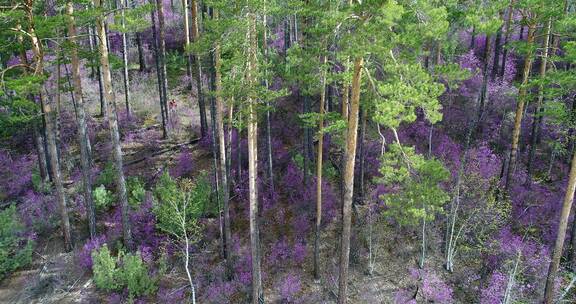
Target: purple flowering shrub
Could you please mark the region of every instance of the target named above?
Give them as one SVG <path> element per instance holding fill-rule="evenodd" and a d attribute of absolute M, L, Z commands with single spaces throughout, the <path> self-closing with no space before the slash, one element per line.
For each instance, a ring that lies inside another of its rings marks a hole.
<path fill-rule="evenodd" d="M 77 253 L 76 258 L 80 266 L 87 269 L 91 270 L 93 265 L 92 254 L 93 251 L 99 249 L 106 241 L 106 237 L 102 235 L 103 236 L 98 236 L 93 239 L 87 241 Z"/>
<path fill-rule="evenodd" d="M 514 284 L 512 294 L 506 295 L 518 301 L 541 298 L 544 287 L 542 278 L 545 278 L 550 260 L 550 253 L 547 247 L 532 240 L 515 234 L 510 227 L 504 227 L 499 233 L 494 240 L 489 242 L 487 246 L 486 253 L 484 261 L 487 269 L 493 271 L 490 275 L 489 283 L 480 293 L 481 303 L 485 304 L 500 303 L 505 295 L 507 284 Z"/>
<path fill-rule="evenodd" d="M 178 156 L 175 164 L 170 170 L 170 175 L 175 178 L 189 176 L 189 174 L 193 172 L 194 168 L 194 164 L 192 154 L 189 149 L 185 148 L 181 152 Z"/>
<path fill-rule="evenodd" d="M 408 290 L 402 289 L 397 291 L 394 295 L 394 304 L 417 304 L 416 300 L 413 298 L 414 294 L 413 293 L 415 292 Z"/>
<path fill-rule="evenodd" d="M 11 199 L 17 197 L 26 191 L 32 184 L 32 168 L 34 167 L 36 158 L 31 155 L 13 155 L 6 150 L 0 148 L 0 166 L 3 168 L 0 172 L 0 199 Z"/>
<path fill-rule="evenodd" d="M 423 298 L 427 301 L 435 303 L 447 303 L 445 304 L 453 303 L 453 289 L 446 282 L 430 269 L 422 269 L 410 268 L 410 275 L 413 279 L 417 280 L 420 287 L 420 293 Z"/>
<path fill-rule="evenodd" d="M 56 226 L 58 217 L 56 201 L 53 196 L 35 192 L 32 190 L 28 190 L 21 198 L 22 203 L 18 205 L 18 213 L 27 227 L 32 228 L 36 231 L 39 232 L 49 231 Z"/>
<path fill-rule="evenodd" d="M 294 273 L 289 273 L 283 277 L 277 284 L 276 288 L 280 295 L 282 303 L 294 303 L 302 289 L 300 276 Z"/>

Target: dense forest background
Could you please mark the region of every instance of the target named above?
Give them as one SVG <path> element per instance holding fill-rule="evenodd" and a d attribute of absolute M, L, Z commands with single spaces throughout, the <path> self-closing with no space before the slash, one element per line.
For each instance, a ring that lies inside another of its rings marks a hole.
<path fill-rule="evenodd" d="M 576 218 L 572 206 L 576 185 L 576 3 L 571 0 L 182 0 L 28 0 L 0 2 L 0 303 L 480 303 L 485 304 L 576 303 Z"/>

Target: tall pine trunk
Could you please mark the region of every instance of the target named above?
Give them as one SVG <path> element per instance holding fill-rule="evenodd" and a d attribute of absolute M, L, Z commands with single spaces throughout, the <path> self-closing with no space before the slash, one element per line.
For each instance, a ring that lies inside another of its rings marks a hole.
<path fill-rule="evenodd" d="M 60 165 L 57 156 L 57 152 L 55 128 L 55 114 L 52 110 L 50 99 L 46 99 L 43 103 L 44 113 L 46 120 L 46 127 L 47 141 L 49 153 L 49 161 L 55 189 L 57 203 L 58 203 L 61 220 L 61 228 L 63 232 L 64 240 L 64 246 L 66 251 L 71 251 L 73 247 L 71 233 L 71 228 L 68 213 L 66 199 L 61 174 Z M 42 93 L 39 98 L 43 99 Z"/>
<path fill-rule="evenodd" d="M 315 236 L 314 237 L 314 279 L 319 282 L 320 279 L 320 254 L 319 254 L 322 213 L 322 181 L 323 159 L 323 140 L 324 136 L 323 132 L 324 124 L 325 107 L 326 93 L 326 67 L 323 66 L 321 84 L 321 91 L 319 113 L 320 114 L 319 119 L 318 139 L 316 169 L 317 180 L 316 207 Z M 321 64 L 325 65 L 327 60 L 327 56 L 323 56 Z"/>
<path fill-rule="evenodd" d="M 186 65 L 186 70 L 189 83 L 188 84 L 188 89 L 191 90 L 193 86 L 192 69 L 192 57 L 189 53 L 190 43 L 190 26 L 188 9 L 189 11 L 188 0 L 182 0 L 183 10 L 184 33 L 185 39 L 185 43 Z"/>
<path fill-rule="evenodd" d="M 128 64 L 129 66 L 128 57 L 128 42 L 126 30 L 126 22 L 125 11 L 128 7 L 127 0 L 121 0 L 120 7 L 121 12 L 122 40 L 122 50 L 123 72 L 123 80 L 125 100 L 125 107 L 127 118 L 129 118 L 131 113 L 130 112 L 130 92 L 129 75 Z"/>
<path fill-rule="evenodd" d="M 213 169 L 214 184 L 213 191 L 213 195 L 217 206 L 220 230 L 221 255 L 225 260 L 226 254 L 224 230 L 224 225 L 222 217 L 222 208 L 220 198 L 220 191 L 221 183 L 219 165 L 219 159 L 220 155 L 216 117 L 216 104 L 215 97 L 211 95 L 210 100 L 211 128 L 212 143 Z M 210 78 L 210 88 L 213 92 L 216 91 L 216 78 L 214 52 L 212 52 L 212 66 Z"/>
<path fill-rule="evenodd" d="M 68 17 L 68 33 L 71 46 L 70 52 L 74 93 L 76 97 L 76 117 L 78 128 L 78 138 L 80 146 L 80 159 L 83 182 L 84 200 L 86 206 L 90 237 L 93 238 L 96 236 L 96 224 L 94 203 L 92 197 L 91 171 L 89 147 L 85 107 L 84 103 L 80 71 L 80 66 L 76 38 L 76 26 L 73 14 L 74 10 L 72 2 L 67 2 L 66 6 L 66 10 Z"/>
<path fill-rule="evenodd" d="M 155 59 L 156 74 L 157 78 L 158 89 L 160 110 L 162 126 L 163 136 L 166 139 L 168 136 L 167 120 L 165 106 L 165 97 L 163 91 L 163 82 L 164 84 L 160 62 L 159 45 L 156 24 L 156 16 L 153 10 L 150 15 L 151 17 L 151 22 L 152 40 L 153 38 L 152 46 Z M 151 5 L 155 5 L 154 0 L 150 0 Z"/>
<path fill-rule="evenodd" d="M 129 209 L 125 177 L 123 170 L 123 164 L 122 151 L 119 132 L 116 109 L 116 104 L 113 91 L 106 35 L 105 28 L 105 22 L 103 16 L 100 15 L 96 17 L 96 26 L 97 34 L 100 40 L 99 48 L 101 69 L 103 73 L 103 82 L 106 102 L 108 103 L 108 122 L 111 140 L 113 149 L 112 149 L 116 178 L 118 200 L 121 208 L 124 244 L 130 251 L 133 247 L 130 223 L 129 218 Z M 95 0 L 95 5 L 97 9 L 102 8 L 101 0 Z"/>
<path fill-rule="evenodd" d="M 530 143 L 529 153 L 529 157 L 527 165 L 527 184 L 529 185 L 531 180 L 531 176 L 533 171 L 533 166 L 536 154 L 536 148 L 538 135 L 540 131 L 540 118 L 543 114 L 543 109 L 542 105 L 544 96 L 544 89 L 543 85 L 539 85 L 538 90 L 538 95 L 534 111 L 531 134 Z M 549 18 L 546 28 L 546 32 L 543 43 L 543 53 L 542 55 L 539 73 L 540 79 L 543 79 L 546 75 L 548 59 L 550 38 L 551 38 L 552 20 L 553 19 Z"/>
<path fill-rule="evenodd" d="M 43 124 L 34 122 L 33 127 L 33 136 L 35 148 L 37 153 L 38 161 L 39 173 L 41 178 L 43 182 L 49 181 L 49 173 L 47 159 L 47 155 L 45 147 L 45 139 L 43 135 Z M 28 61 L 25 50 L 24 43 L 24 39 L 22 35 L 18 35 L 18 43 L 20 44 L 21 50 L 20 55 L 19 53 L 21 63 L 28 65 Z M 30 95 L 29 98 L 32 102 L 35 99 L 33 95 Z M 21 29 L 21 25 L 19 23 L 16 28 Z M 26 70 L 24 73 L 27 74 Z"/>
<path fill-rule="evenodd" d="M 146 71 L 146 62 L 145 57 L 142 40 L 142 34 L 138 31 L 135 35 L 135 37 L 138 53 L 139 71 L 142 72 Z M 132 9 L 136 8 L 136 0 L 131 0 L 130 4 Z"/>
<path fill-rule="evenodd" d="M 256 107 L 256 102 L 252 97 L 248 97 L 248 120 L 247 125 L 249 169 L 248 173 L 249 179 L 249 208 L 250 238 L 252 265 L 252 304 L 264 303 L 264 297 L 262 285 L 260 251 L 260 243 L 258 222 L 258 216 L 257 171 L 257 131 L 258 129 Z M 257 62 L 257 48 L 256 15 L 249 12 L 248 17 L 249 26 L 248 33 L 248 57 L 247 80 L 249 85 L 253 88 L 256 86 Z"/>
<path fill-rule="evenodd" d="M 201 57 L 199 54 L 195 54 L 193 58 L 193 62 L 194 66 L 193 69 L 195 73 L 197 92 L 198 103 L 199 109 L 201 128 L 201 136 L 204 137 L 207 133 L 207 129 L 208 129 L 205 103 L 202 85 L 202 70 Z M 192 41 L 194 42 L 198 41 L 199 37 L 198 6 L 197 0 L 191 0 L 191 15 Z"/>
<path fill-rule="evenodd" d="M 341 248 L 339 266 L 339 277 L 338 304 L 342 304 L 346 303 L 347 297 L 347 286 L 350 244 L 351 231 L 353 190 L 354 186 L 354 171 L 358 131 L 358 116 L 360 99 L 361 79 L 364 60 L 361 57 L 354 60 L 354 69 L 352 81 L 352 94 L 350 102 L 350 108 L 344 155 L 344 178 L 343 182 L 344 193 L 342 217 Z"/>
<path fill-rule="evenodd" d="M 274 183 L 273 160 L 273 156 L 271 134 L 271 122 L 270 107 L 270 103 L 267 99 L 266 104 L 267 104 L 266 113 L 266 130 L 267 162 L 267 167 L 269 187 L 270 193 L 273 194 L 274 192 Z M 268 16 L 264 15 L 263 20 L 264 33 L 263 34 L 263 43 L 264 57 L 267 64 L 269 59 L 268 42 L 268 32 L 267 17 Z M 269 88 L 268 74 L 265 70 L 264 80 L 264 84 L 267 89 Z"/>
<path fill-rule="evenodd" d="M 510 38 L 511 34 L 511 25 L 513 17 L 513 8 L 515 0 L 510 0 L 510 3 L 508 9 L 506 21 L 504 28 L 505 28 L 505 35 L 503 45 L 506 46 Z M 504 77 L 505 70 L 507 58 L 507 54 L 508 50 L 505 46 L 502 55 L 502 62 L 500 68 L 500 77 Z"/>
<path fill-rule="evenodd" d="M 161 87 L 163 96 L 163 104 L 164 116 L 166 127 L 170 126 L 170 117 L 168 109 L 168 103 L 169 103 L 167 71 L 166 60 L 166 51 L 165 32 L 165 28 L 164 9 L 162 0 L 156 0 L 156 4 L 158 19 L 158 54 L 160 69 L 160 73 L 162 77 Z"/>
<path fill-rule="evenodd" d="M 61 220 L 61 228 L 63 233 L 65 250 L 68 251 L 72 250 L 72 245 L 71 228 L 68 213 L 65 194 L 60 171 L 60 165 L 58 161 L 57 154 L 55 127 L 55 118 L 53 113 L 50 99 L 44 100 L 43 96 L 40 92 L 38 96 L 43 109 L 46 126 L 45 126 L 49 168 L 55 189 L 56 198 L 59 208 Z M 34 76 L 40 76 L 44 74 L 43 63 L 43 55 L 41 43 L 36 35 L 34 25 L 34 18 L 32 10 L 32 0 L 26 1 L 26 15 L 29 27 L 28 34 L 31 40 L 35 63 L 34 72 Z"/>
<path fill-rule="evenodd" d="M 222 99 L 222 90 L 220 42 L 216 42 L 214 48 L 215 89 L 216 111 L 216 123 L 219 145 L 219 173 L 221 181 L 221 185 L 223 194 L 223 220 L 224 242 L 224 257 L 226 260 L 226 265 L 228 277 L 232 276 L 233 270 L 233 265 L 231 259 L 231 229 L 230 222 L 229 199 L 229 194 L 227 166 L 227 156 L 223 115 L 224 111 L 224 103 Z M 214 8 L 213 16 L 214 20 L 218 20 L 219 16 L 218 10 Z"/>
<path fill-rule="evenodd" d="M 309 148 L 308 142 L 309 140 L 309 129 L 307 125 L 304 125 L 303 130 L 303 143 L 302 141 L 303 147 L 303 183 L 304 187 L 307 187 L 310 173 L 310 163 L 308 147 Z M 302 97 L 299 92 L 298 96 L 303 100 L 302 106 L 303 105 L 302 113 L 307 115 L 308 111 L 309 98 L 306 94 Z"/>
<path fill-rule="evenodd" d="M 493 64 L 491 74 L 491 80 L 494 81 L 499 71 L 498 71 L 501 48 L 502 28 L 503 27 L 500 27 L 497 32 L 494 44 L 494 53 Z"/>
<path fill-rule="evenodd" d="M 477 130 L 473 130 L 482 133 L 482 126 L 480 122 L 483 115 L 489 98 L 488 93 L 489 71 L 489 59 L 491 52 L 492 45 L 491 41 L 492 39 L 490 35 L 486 35 L 484 54 L 483 73 L 483 78 L 479 100 L 479 107 L 476 120 L 478 122 L 477 126 Z"/>
<path fill-rule="evenodd" d="M 573 201 L 576 188 L 576 154 L 573 154 L 571 168 L 567 187 L 563 203 L 557 235 L 547 277 L 545 290 L 544 301 L 545 304 L 550 304 L 554 303 L 554 297 L 555 281 L 563 251 L 563 247 L 568 223 L 568 219 L 570 215 L 571 206 Z"/>
<path fill-rule="evenodd" d="M 508 191 L 510 186 L 512 175 L 515 169 L 517 157 L 517 152 L 521 129 L 521 125 L 523 116 L 525 103 L 528 95 L 527 86 L 533 60 L 531 51 L 526 55 L 523 72 L 523 79 L 519 91 L 517 109 L 516 108 L 514 128 L 512 135 L 512 141 L 505 183 L 505 191 Z M 536 24 L 530 24 L 528 30 L 527 44 L 530 49 L 534 43 Z"/>

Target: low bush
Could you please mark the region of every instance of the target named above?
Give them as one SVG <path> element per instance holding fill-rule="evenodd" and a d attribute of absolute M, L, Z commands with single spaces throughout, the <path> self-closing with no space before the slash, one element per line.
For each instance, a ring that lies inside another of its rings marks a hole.
<path fill-rule="evenodd" d="M 107 246 L 103 246 L 92 252 L 94 281 L 97 288 L 108 292 L 119 291 L 126 287 L 130 300 L 140 296 L 149 295 L 155 292 L 157 288 L 157 282 L 155 278 L 149 275 L 148 269 L 146 265 L 143 261 L 139 252 L 125 254 L 121 251 L 117 258 L 112 256 Z"/>
<path fill-rule="evenodd" d="M 148 270 L 142 259 L 140 254 L 138 252 L 135 254 L 126 254 L 123 258 L 121 273 L 122 278 L 122 282 L 127 287 L 130 299 L 143 295 L 150 295 L 156 291 L 156 281 L 149 275 Z"/>
<path fill-rule="evenodd" d="M 95 185 L 99 185 L 110 186 L 114 184 L 116 172 L 115 171 L 114 164 L 111 162 L 107 162 L 104 168 L 99 174 L 95 182 Z"/>
<path fill-rule="evenodd" d="M 17 215 L 15 206 L 11 205 L 10 207 L 0 212 L 0 280 L 10 273 L 22 267 L 27 265 L 31 262 L 32 254 L 33 241 L 24 236 L 24 227 Z"/>
<path fill-rule="evenodd" d="M 138 177 L 130 177 L 127 179 L 128 201 L 130 206 L 135 208 L 139 206 L 143 202 L 145 198 L 146 192 L 143 181 Z"/>
<path fill-rule="evenodd" d="M 105 186 L 103 185 L 97 186 L 99 187 L 94 188 L 92 193 L 95 206 L 97 210 L 107 210 L 112 206 L 114 201 L 114 197 L 111 191 L 107 190 Z"/>
<path fill-rule="evenodd" d="M 113 291 L 122 289 L 121 278 L 121 270 L 117 267 L 116 258 L 112 256 L 107 246 L 103 246 L 92 252 L 94 282 L 97 288 L 107 291 Z"/>

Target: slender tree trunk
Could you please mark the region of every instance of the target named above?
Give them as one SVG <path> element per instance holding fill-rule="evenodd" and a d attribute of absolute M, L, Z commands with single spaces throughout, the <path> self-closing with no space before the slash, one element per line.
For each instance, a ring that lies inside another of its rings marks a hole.
<path fill-rule="evenodd" d="M 132 239 L 131 230 L 128 211 L 129 211 L 125 178 L 123 168 L 122 150 L 121 145 L 116 110 L 116 104 L 112 84 L 108 54 L 108 49 L 105 28 L 105 22 L 103 16 L 100 15 L 96 17 L 96 23 L 97 33 L 100 40 L 99 48 L 100 56 L 100 62 L 103 74 L 105 97 L 108 104 L 109 115 L 108 116 L 108 124 L 112 143 L 113 151 L 114 166 L 116 171 L 117 194 L 121 209 L 122 217 L 122 223 L 124 243 L 127 248 L 132 250 L 133 246 Z M 96 8 L 102 8 L 101 0 L 95 0 Z"/>
<path fill-rule="evenodd" d="M 62 182 L 62 178 L 60 170 L 60 165 L 58 161 L 56 144 L 55 127 L 55 114 L 52 110 L 50 99 L 46 99 L 43 103 L 44 107 L 44 115 L 46 115 L 46 141 L 48 144 L 48 152 L 50 165 L 50 169 L 52 172 L 52 181 L 54 184 L 56 195 L 56 200 L 59 206 L 61 226 L 64 237 L 64 247 L 66 251 L 71 251 L 73 246 L 72 241 L 72 234 L 70 226 L 70 220 L 68 216 L 68 208 L 66 204 L 66 195 L 64 191 L 64 185 Z M 40 94 L 40 98 L 43 99 L 42 94 Z"/>
<path fill-rule="evenodd" d="M 545 304 L 552 304 L 554 299 L 554 289 L 556 277 L 563 251 L 563 248 L 571 207 L 573 201 L 576 188 L 576 153 L 573 157 L 568 183 L 559 222 L 557 236 L 547 277 L 545 290 L 544 301 Z"/>
<path fill-rule="evenodd" d="M 358 191 L 356 191 L 356 201 L 361 204 L 364 202 L 364 190 L 365 182 L 364 177 L 365 169 L 364 165 L 365 155 L 365 139 L 367 119 L 367 115 L 366 111 L 363 106 L 359 113 L 360 117 L 360 126 L 359 135 L 360 139 L 359 152 L 359 164 L 358 187 Z"/>
<path fill-rule="evenodd" d="M 190 26 L 188 10 L 189 11 L 188 0 L 182 0 L 183 10 L 184 33 L 185 39 L 185 44 L 186 64 L 186 68 L 187 76 L 189 81 L 188 85 L 188 89 L 191 90 L 193 86 L 192 57 L 189 52 L 190 44 Z"/>
<path fill-rule="evenodd" d="M 287 50 L 291 47 L 290 30 L 290 17 L 286 17 L 285 21 L 284 22 L 284 52 L 285 56 L 287 54 Z"/>
<path fill-rule="evenodd" d="M 66 251 L 72 250 L 72 243 L 71 230 L 66 202 L 65 193 L 61 177 L 60 168 L 57 157 L 57 151 L 55 133 L 55 119 L 50 100 L 43 100 L 43 95 L 40 93 L 38 97 L 42 106 L 46 123 L 46 139 L 48 150 L 48 160 L 53 181 L 61 219 L 61 224 L 64 240 L 64 246 Z M 28 34 L 31 40 L 35 63 L 34 72 L 34 76 L 40 76 L 44 74 L 43 63 L 43 53 L 40 41 L 36 35 L 34 25 L 34 18 L 32 10 L 33 0 L 26 0 L 26 15 L 29 27 Z"/>
<path fill-rule="evenodd" d="M 163 89 L 163 82 L 164 84 L 162 73 L 160 61 L 159 46 L 156 27 L 156 18 L 153 10 L 151 13 L 151 21 L 152 29 L 151 27 L 153 41 L 152 46 L 155 59 L 155 63 L 156 69 L 157 79 L 159 98 L 159 103 L 160 107 L 162 124 L 163 138 L 167 139 L 168 135 L 167 120 L 165 106 L 165 99 Z M 150 0 L 151 5 L 155 5 L 154 0 Z"/>
<path fill-rule="evenodd" d="M 249 115 L 247 124 L 248 130 L 249 184 L 250 241 L 251 247 L 252 269 L 252 304 L 258 304 L 264 303 L 264 297 L 261 279 L 260 252 L 260 242 L 259 235 L 258 220 L 257 169 L 257 124 L 256 101 L 251 97 L 248 98 L 248 111 Z M 256 86 L 257 60 L 257 48 L 256 15 L 249 12 L 248 17 L 249 26 L 248 33 L 248 59 L 247 78 L 248 82 L 252 87 Z"/>
<path fill-rule="evenodd" d="M 511 34 L 511 26 L 513 15 L 513 8 L 515 0 L 510 0 L 510 3 L 508 9 L 506 21 L 504 28 L 505 30 L 505 35 L 503 45 L 504 46 L 506 46 L 510 38 Z M 508 48 L 504 47 L 502 54 L 502 62 L 500 68 L 500 77 L 504 78 L 506 64 L 507 58 Z"/>
<path fill-rule="evenodd" d="M 74 87 L 73 86 L 71 80 L 70 73 L 68 69 L 68 65 L 66 64 L 64 65 L 65 71 L 66 80 L 70 88 Z M 76 111 L 77 105 L 75 99 L 74 92 L 72 89 L 69 93 L 70 97 L 74 110 L 75 111 Z"/>
<path fill-rule="evenodd" d="M 49 160 L 52 173 L 56 196 L 56 199 L 58 203 L 61 220 L 61 226 L 64 238 L 64 246 L 66 251 L 71 251 L 73 246 L 72 242 L 71 231 L 64 188 L 61 176 L 60 166 L 57 157 L 57 151 L 55 135 L 55 118 L 51 108 L 49 99 L 44 101 L 44 112 L 46 116 L 47 126 L 46 130 L 49 153 Z M 43 98 L 41 94 L 39 98 Z"/>
<path fill-rule="evenodd" d="M 121 14 L 121 25 L 123 30 L 122 33 L 122 49 L 123 71 L 123 79 L 125 98 L 125 106 L 127 118 L 130 118 L 131 113 L 130 112 L 130 92 L 129 75 L 128 64 L 129 66 L 128 57 L 128 44 L 127 33 L 125 32 L 126 28 L 126 24 L 125 11 L 128 7 L 127 0 L 121 0 L 120 6 Z"/>
<path fill-rule="evenodd" d="M 220 198 L 221 181 L 220 177 L 219 162 L 220 155 L 218 135 L 219 136 L 216 118 L 217 113 L 215 96 L 211 96 L 210 99 L 211 129 L 212 142 L 213 170 L 214 181 L 213 194 L 217 205 L 220 228 L 221 257 L 225 259 L 227 255 L 226 250 L 226 243 L 224 233 L 224 227 L 222 209 Z M 210 78 L 210 88 L 214 93 L 216 90 L 216 83 L 215 56 L 214 52 L 212 52 L 212 66 Z"/>
<path fill-rule="evenodd" d="M 206 113 L 204 96 L 202 86 L 202 70 L 201 57 L 199 54 L 195 54 L 194 58 L 194 68 L 196 81 L 197 91 L 197 95 L 199 108 L 201 128 L 201 136 L 204 137 L 207 133 L 207 129 L 208 129 Z M 200 36 L 199 32 L 198 11 L 198 5 L 197 0 L 191 0 L 191 15 L 192 41 L 197 42 Z"/>
<path fill-rule="evenodd" d="M 519 139 L 520 137 L 521 125 L 525 103 L 528 95 L 527 89 L 527 85 L 531 69 L 532 61 L 533 61 L 531 52 L 526 56 L 523 73 L 523 78 L 518 97 L 518 103 L 516 111 L 514 127 L 512 137 L 512 141 L 509 160 L 510 159 L 506 174 L 505 187 L 505 191 L 509 190 L 512 175 L 515 169 Z M 528 40 L 527 42 L 529 47 L 533 46 L 536 26 L 534 24 L 530 24 L 528 32 Z"/>
<path fill-rule="evenodd" d="M 64 238 L 64 246 L 66 251 L 71 251 L 73 246 L 71 234 L 71 230 L 64 188 L 61 175 L 60 164 L 58 158 L 56 134 L 56 126 L 55 115 L 52 111 L 50 99 L 46 99 L 43 103 L 44 110 L 44 114 L 46 118 L 46 129 L 49 160 L 51 172 L 55 189 L 56 199 L 58 203 L 61 220 L 61 226 Z M 43 99 L 42 93 L 39 98 Z"/>
<path fill-rule="evenodd" d="M 146 71 L 146 63 L 144 51 L 142 41 L 142 34 L 138 31 L 135 35 L 135 37 L 138 53 L 139 71 L 142 72 Z M 130 4 L 133 9 L 137 7 L 137 3 L 136 0 L 131 0 Z"/>
<path fill-rule="evenodd" d="M 501 47 L 502 29 L 502 27 L 500 27 L 497 32 L 494 44 L 494 53 L 493 64 L 491 74 L 491 80 L 494 81 L 499 71 L 499 63 Z"/>
<path fill-rule="evenodd" d="M 230 194 L 232 180 L 231 171 L 232 148 L 233 128 L 233 114 L 234 110 L 233 103 L 232 99 L 228 108 L 228 112 L 227 131 L 228 141 L 226 147 L 226 156 L 227 154 L 226 163 L 226 174 L 228 182 L 226 191 Z"/>
<path fill-rule="evenodd" d="M 142 34 L 138 32 L 135 36 L 136 38 L 136 42 L 138 51 L 139 69 L 140 72 L 145 72 L 147 68 L 146 63 L 144 52 L 144 50 L 142 40 Z"/>
<path fill-rule="evenodd" d="M 106 119 L 108 114 L 107 103 L 104 96 L 103 81 L 103 74 L 99 64 L 95 64 L 98 62 L 93 62 L 96 66 L 96 72 L 98 79 L 99 98 L 100 106 L 100 116 Z M 92 42 L 94 48 L 98 48 L 99 41 L 95 32 L 95 28 L 91 26 L 89 28 L 90 40 L 91 38 Z M 91 8 L 95 5 L 91 2 Z"/>
<path fill-rule="evenodd" d="M 87 27 L 88 43 L 90 53 L 93 53 L 95 50 L 95 46 L 93 38 L 94 35 L 92 26 L 89 26 Z M 96 75 L 96 69 L 94 64 L 91 64 L 90 67 L 91 72 L 90 73 L 89 77 L 93 79 Z"/>
<path fill-rule="evenodd" d="M 96 69 L 97 70 L 98 78 L 99 97 L 100 105 L 100 116 L 104 118 L 106 121 L 108 113 L 107 103 L 104 96 L 103 78 L 103 74 L 100 67 L 98 65 Z"/>
<path fill-rule="evenodd" d="M 242 175 L 242 146 L 241 139 L 242 129 L 238 126 L 237 131 L 236 151 L 237 153 L 237 184 L 241 183 Z M 242 121 L 242 113 L 238 111 L 238 121 Z"/>
<path fill-rule="evenodd" d="M 339 277 L 338 304 L 342 304 L 346 303 L 347 297 L 347 289 L 348 269 L 350 248 L 350 244 L 352 213 L 351 215 L 354 183 L 354 171 L 357 141 L 359 102 L 360 104 L 360 93 L 362 70 L 364 61 L 363 58 L 356 58 L 354 61 L 354 72 L 352 82 L 352 94 L 348 124 L 346 139 L 346 144 L 344 153 L 345 157 L 344 168 L 344 195 L 342 219 L 341 249 L 339 267 Z"/>
<path fill-rule="evenodd" d="M 33 133 L 34 143 L 36 150 L 38 159 L 38 163 L 40 176 L 43 182 L 49 181 L 49 172 L 47 160 L 47 155 L 45 147 L 45 140 L 42 129 L 44 124 L 39 125 L 38 123 L 33 123 Z M 28 64 L 28 61 L 24 47 L 24 39 L 22 35 L 18 35 L 18 41 L 21 47 L 21 51 L 19 55 L 21 63 Z M 32 102 L 35 99 L 33 95 L 30 95 L 29 98 Z M 21 25 L 19 23 L 16 28 L 21 29 Z M 44 116 L 42 114 L 42 121 L 44 120 Z M 43 109 L 39 112 L 42 113 Z M 27 74 L 26 70 L 24 73 Z"/>
<path fill-rule="evenodd" d="M 350 89 L 349 84 L 345 81 L 347 80 L 343 80 L 342 93 L 342 105 L 341 112 L 342 118 L 346 121 L 348 120 L 349 112 L 349 95 Z M 348 73 L 349 59 L 347 57 L 346 62 L 345 73 Z"/>
<path fill-rule="evenodd" d="M 166 123 L 167 129 L 170 125 L 170 117 L 168 109 L 168 102 L 169 97 L 168 92 L 168 81 L 167 77 L 166 56 L 165 29 L 164 9 L 162 0 L 156 0 L 157 11 L 158 17 L 158 42 L 159 48 L 158 50 L 160 62 L 160 72 L 162 76 L 162 85 L 163 103 L 164 115 Z"/>
<path fill-rule="evenodd" d="M 224 108 L 224 103 L 222 99 L 221 58 L 220 42 L 216 41 L 214 48 L 215 87 L 216 113 L 216 124 L 218 133 L 219 147 L 219 170 L 222 188 L 223 190 L 223 219 L 224 241 L 224 257 L 226 260 L 227 273 L 229 278 L 233 273 L 233 265 L 231 259 L 231 249 L 232 251 L 231 238 L 230 213 L 229 208 L 229 194 L 227 166 L 227 156 L 225 136 L 223 116 Z M 213 14 L 214 20 L 218 20 L 219 16 L 219 11 L 215 8 Z"/>
<path fill-rule="evenodd" d="M 61 65 L 61 48 L 58 48 L 56 52 L 56 93 L 55 97 L 56 99 L 55 106 L 54 125 L 55 139 L 56 143 L 57 159 L 60 164 L 61 158 L 61 122 L 60 118 L 61 114 Z"/>
<path fill-rule="evenodd" d="M 274 193 L 274 183 L 273 160 L 273 156 L 271 134 L 270 106 L 270 103 L 267 99 L 266 104 L 267 104 L 266 115 L 266 134 L 267 156 L 267 160 L 268 166 L 267 166 L 270 195 Z M 264 29 L 263 40 L 264 57 L 267 63 L 268 61 L 269 52 L 268 49 L 268 30 L 267 17 L 268 16 L 264 15 L 263 20 L 263 25 Z M 264 82 L 266 88 L 269 89 L 268 75 L 267 71 L 265 71 Z"/>
<path fill-rule="evenodd" d="M 476 119 L 477 123 L 478 122 L 476 131 L 481 134 L 482 132 L 482 128 L 481 121 L 489 98 L 488 93 L 489 71 L 489 57 L 491 53 L 492 44 L 491 41 L 492 37 L 488 35 L 486 37 L 484 54 L 483 73 L 483 78 L 479 101 L 478 117 Z"/>
<path fill-rule="evenodd" d="M 324 136 L 323 132 L 324 124 L 325 107 L 326 93 L 326 67 L 323 66 L 321 83 L 322 83 L 319 112 L 320 112 L 319 121 L 317 154 L 316 169 L 317 180 L 316 206 L 315 236 L 314 239 L 314 279 L 319 282 L 320 279 L 320 254 L 319 254 L 322 213 L 322 182 L 323 160 L 323 140 Z M 327 61 L 327 56 L 322 56 L 322 65 L 325 65 Z"/>
<path fill-rule="evenodd" d="M 309 133 L 309 128 L 305 125 L 303 128 L 303 165 L 303 183 L 304 187 L 307 187 L 308 183 L 310 170 L 309 169 L 310 166 L 309 161 L 309 153 L 308 149 L 309 147 L 308 143 Z M 306 114 L 308 111 L 309 96 L 303 96 L 303 114 Z M 302 97 L 299 93 L 298 95 L 300 98 Z"/>
<path fill-rule="evenodd" d="M 89 231 L 91 239 L 96 236 L 96 228 L 95 209 L 92 197 L 91 170 L 87 127 L 85 106 L 84 106 L 82 86 L 80 71 L 80 64 L 78 54 L 76 38 L 76 26 L 73 14 L 74 12 L 73 4 L 70 0 L 66 5 L 68 20 L 68 30 L 69 40 L 72 47 L 70 51 L 72 70 L 72 76 L 74 80 L 74 93 L 76 96 L 76 116 L 78 128 L 78 138 L 80 146 L 80 159 L 83 182 L 84 197 L 87 213 Z"/>
<path fill-rule="evenodd" d="M 42 181 L 46 182 L 49 180 L 48 171 L 47 165 L 46 152 L 44 148 L 44 138 L 42 137 L 42 133 L 40 129 L 36 123 L 35 123 L 33 128 L 33 132 L 35 147 L 37 151 L 38 160 L 40 177 L 41 177 Z"/>
<path fill-rule="evenodd" d="M 530 141 L 529 158 L 527 165 L 527 179 L 526 181 L 528 185 L 530 184 L 532 172 L 536 154 L 536 147 L 539 130 L 539 118 L 543 113 L 543 109 L 542 105 L 544 96 L 544 88 L 541 84 L 538 89 L 538 95 L 537 100 L 534 111 Z M 543 52 L 540 67 L 540 79 L 543 79 L 546 75 L 547 65 L 549 50 L 549 46 L 551 35 L 552 24 L 552 20 L 553 19 L 549 18 L 546 28 L 546 32 L 543 43 Z"/>

